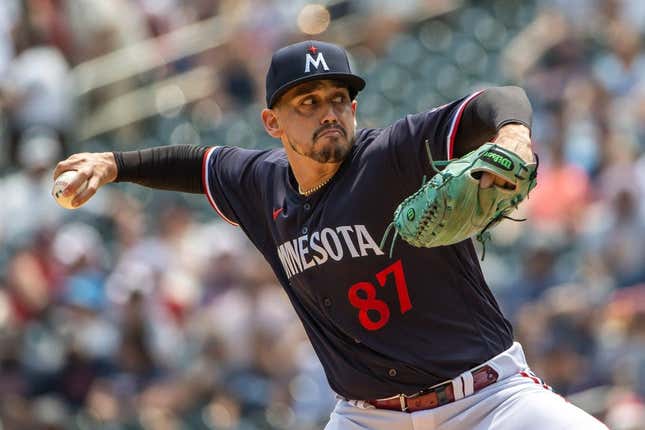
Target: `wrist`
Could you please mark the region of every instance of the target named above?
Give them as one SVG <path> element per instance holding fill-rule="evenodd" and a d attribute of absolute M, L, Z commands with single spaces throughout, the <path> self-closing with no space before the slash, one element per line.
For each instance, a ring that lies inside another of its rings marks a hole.
<path fill-rule="evenodd" d="M 526 125 L 518 123 L 508 123 L 503 125 L 498 129 L 496 137 L 498 138 L 502 136 L 511 135 L 517 138 L 524 140 L 530 145 L 530 129 Z"/>
<path fill-rule="evenodd" d="M 525 125 L 517 123 L 510 123 L 504 125 L 499 129 L 495 138 L 494 143 L 515 153 L 527 163 L 531 163 L 535 161 L 531 144 L 530 133 L 530 129 Z"/>
<path fill-rule="evenodd" d="M 115 152 L 105 152 L 102 154 L 103 158 L 105 167 L 105 177 L 108 182 L 114 182 L 117 180 L 118 172 L 119 171 L 117 162 Z"/>

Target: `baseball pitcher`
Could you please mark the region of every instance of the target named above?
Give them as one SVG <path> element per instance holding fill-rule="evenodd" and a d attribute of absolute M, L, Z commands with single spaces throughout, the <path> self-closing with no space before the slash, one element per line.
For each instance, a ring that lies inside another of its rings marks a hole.
<path fill-rule="evenodd" d="M 529 368 L 524 355 L 484 278 L 471 237 L 485 242 L 488 229 L 507 216 L 528 194 L 537 182 L 537 160 L 531 148 L 530 133 L 532 109 L 524 91 L 517 87 L 491 87 L 429 111 L 411 114 L 381 129 L 356 129 L 357 95 L 366 82 L 350 70 L 347 54 L 341 47 L 318 41 L 304 41 L 275 51 L 266 78 L 266 106 L 260 116 L 267 133 L 283 143 L 280 149 L 254 150 L 221 146 L 168 146 L 129 152 L 75 154 L 55 167 L 54 177 L 67 170 L 78 170 L 77 178 L 63 191 L 70 196 L 87 180 L 87 188 L 75 196 L 74 204 L 81 205 L 108 182 L 132 182 L 154 188 L 204 194 L 216 212 L 227 222 L 242 229 L 269 262 L 299 316 L 338 399 L 326 430 L 484 430 L 606 429 L 604 425 L 550 390 Z"/>

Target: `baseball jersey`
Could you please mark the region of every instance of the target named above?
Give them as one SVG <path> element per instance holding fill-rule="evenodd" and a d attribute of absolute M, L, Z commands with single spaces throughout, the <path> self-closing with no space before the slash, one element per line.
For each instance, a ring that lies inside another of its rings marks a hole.
<path fill-rule="evenodd" d="M 391 258 L 378 246 L 398 204 L 421 186 L 423 177 L 432 175 L 426 151 L 426 141 L 434 158 L 441 161 L 453 157 L 455 137 L 464 108 L 477 93 L 441 107 L 406 117 L 385 128 L 358 130 L 351 152 L 328 184 L 308 197 L 301 195 L 283 149 L 251 150 L 234 147 L 212 147 L 204 155 L 202 172 L 203 188 L 211 205 L 227 222 L 239 226 L 268 261 L 292 303 L 323 366 L 331 389 L 349 399 L 372 399 L 388 397 L 400 393 L 410 394 L 451 378 L 511 347 L 512 330 L 486 284 L 471 239 L 447 247 L 415 248 L 398 239 Z"/>

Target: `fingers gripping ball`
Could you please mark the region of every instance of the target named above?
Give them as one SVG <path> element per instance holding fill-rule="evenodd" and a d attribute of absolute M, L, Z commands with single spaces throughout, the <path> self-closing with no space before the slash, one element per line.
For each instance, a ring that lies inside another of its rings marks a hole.
<path fill-rule="evenodd" d="M 397 235 L 413 246 L 420 247 L 433 247 L 454 244 L 475 235 L 484 245 L 488 235 L 487 230 L 509 215 L 536 185 L 537 163 L 526 163 L 516 154 L 502 147 L 488 143 L 461 158 L 447 162 L 439 162 L 429 161 L 438 173 L 429 181 L 424 183 L 421 188 L 402 202 L 395 211 L 391 227 L 395 228 L 395 240 Z M 479 178 L 485 173 L 492 174 L 513 185 L 512 189 L 495 186 L 484 189 L 480 188 Z M 445 169 L 441 172 L 437 169 L 437 165 L 444 165 Z M 383 238 L 383 245 L 389 231 L 389 227 Z"/>
<path fill-rule="evenodd" d="M 77 178 L 78 172 L 74 170 L 70 170 L 64 172 L 57 177 L 54 182 L 51 194 L 60 206 L 67 209 L 75 209 L 80 206 L 72 206 L 72 202 L 75 196 L 83 192 L 88 187 L 88 181 L 86 180 L 81 183 L 74 194 L 67 196 L 63 195 L 65 188 Z"/>

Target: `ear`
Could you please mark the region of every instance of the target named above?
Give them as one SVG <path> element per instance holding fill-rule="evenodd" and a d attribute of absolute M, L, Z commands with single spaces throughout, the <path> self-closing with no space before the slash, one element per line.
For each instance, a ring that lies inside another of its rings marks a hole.
<path fill-rule="evenodd" d="M 279 124 L 278 118 L 275 111 L 271 109 L 266 108 L 261 111 L 261 116 L 264 127 L 267 133 L 272 137 L 276 138 L 280 138 L 282 134 L 282 130 Z"/>
<path fill-rule="evenodd" d="M 351 106 L 353 114 L 354 120 L 354 129 L 357 129 L 357 122 L 356 115 L 357 105 L 357 101 L 355 100 L 353 100 Z"/>

